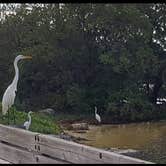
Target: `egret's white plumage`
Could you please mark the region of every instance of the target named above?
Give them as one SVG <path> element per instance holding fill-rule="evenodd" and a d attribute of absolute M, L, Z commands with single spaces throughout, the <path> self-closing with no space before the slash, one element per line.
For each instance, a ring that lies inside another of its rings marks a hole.
<path fill-rule="evenodd" d="M 16 95 L 15 91 L 16 92 L 16 89 L 14 92 L 12 89 L 14 88 L 11 86 L 9 86 L 6 90 L 3 97 L 2 102 L 2 114 L 5 115 L 10 107 L 14 104 L 14 100 Z"/>
<path fill-rule="evenodd" d="M 28 130 L 31 124 L 31 115 L 29 115 L 33 112 L 31 110 L 29 113 L 28 111 L 28 116 L 29 120 L 25 122 L 24 122 L 23 126 L 24 126 L 26 130 Z"/>
<path fill-rule="evenodd" d="M 98 113 L 97 115 L 97 107 L 95 105 L 95 116 L 96 120 L 100 123 L 101 121 L 101 117 L 100 117 Z"/>
<path fill-rule="evenodd" d="M 15 76 L 12 82 L 8 87 L 5 92 L 2 99 L 2 114 L 5 115 L 10 107 L 14 104 L 15 96 L 16 96 L 17 86 L 18 81 L 19 77 L 19 70 L 17 65 L 19 60 L 24 59 L 28 59 L 33 57 L 30 56 L 19 55 L 15 58 L 14 62 L 15 74 Z"/>

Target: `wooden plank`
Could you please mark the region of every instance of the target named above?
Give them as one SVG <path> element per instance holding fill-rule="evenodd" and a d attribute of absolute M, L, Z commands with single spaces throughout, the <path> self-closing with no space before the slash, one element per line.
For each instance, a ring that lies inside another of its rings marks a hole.
<path fill-rule="evenodd" d="M 36 160 L 38 164 L 69 164 L 69 162 L 57 159 L 52 159 L 54 158 L 47 157 L 40 155 L 35 155 Z"/>
<path fill-rule="evenodd" d="M 1 159 L 0 160 L 0 164 L 11 164 L 11 163 L 5 160 Z"/>
<path fill-rule="evenodd" d="M 36 159 L 33 154 L 33 153 L 20 149 L 19 149 L 15 147 L 10 146 L 3 143 L 0 143 L 0 158 L 4 160 L 6 160 L 11 163 L 17 164 L 26 163 L 37 163 L 36 160 Z"/>
<path fill-rule="evenodd" d="M 30 164 L 34 163 L 43 164 L 47 163 L 50 164 L 67 164 L 70 163 L 62 160 L 56 159 L 55 159 L 48 157 L 37 154 L 32 153 L 34 152 L 29 152 L 25 150 L 20 149 L 16 147 L 2 143 L 0 143 L 0 154 L 1 160 L 0 158 L 0 163 L 8 163 L 21 164 L 25 164 L 29 163 Z"/>
<path fill-rule="evenodd" d="M 42 135 L 42 133 L 37 140 L 37 143 L 39 147 L 37 152 L 45 154 L 64 160 L 65 160 L 72 163 L 103 163 L 116 164 L 125 162 L 125 163 L 151 164 L 151 162 L 146 161 L 130 157 L 114 153 L 115 152 L 110 152 L 102 150 L 88 146 L 72 142 L 61 139 L 46 135 Z"/>
<path fill-rule="evenodd" d="M 8 126 L 7 126 L 0 124 L 0 140 L 3 141 L 8 142 L 15 145 L 31 150 L 35 150 L 35 136 L 39 134 L 39 133 L 27 131 L 27 130 L 16 128 Z"/>
<path fill-rule="evenodd" d="M 35 153 L 20 149 L 16 147 L 2 143 L 0 143 L 0 163 L 5 163 L 22 164 L 37 164 L 35 163 L 42 164 L 47 164 L 45 163 L 52 164 L 67 164 L 70 163 L 62 160 L 56 159 L 55 159 L 48 157 L 37 154 L 35 154 Z"/>
<path fill-rule="evenodd" d="M 40 152 L 38 153 L 44 154 L 48 154 L 49 156 L 58 158 L 62 160 L 64 160 L 71 163 L 81 163 L 79 164 L 85 163 L 94 164 L 99 163 L 103 163 L 101 160 L 100 162 L 95 160 L 96 159 L 92 159 L 86 156 L 80 155 L 78 153 L 74 153 L 69 151 L 61 150 L 63 149 L 53 148 L 48 147 L 50 146 L 41 145 L 40 148 Z"/>

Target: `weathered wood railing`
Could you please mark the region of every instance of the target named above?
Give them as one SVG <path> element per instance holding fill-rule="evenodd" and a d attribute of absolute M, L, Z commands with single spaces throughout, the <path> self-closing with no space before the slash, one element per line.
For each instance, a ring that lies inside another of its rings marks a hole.
<path fill-rule="evenodd" d="M 91 163 L 89 164 L 102 163 L 117 164 L 121 163 L 128 164 L 126 163 L 133 164 L 151 164 L 151 162 L 146 161 L 126 156 L 102 150 L 88 146 L 61 139 L 46 135 L 34 132 L 27 131 L 25 130 L 7 126 L 0 124 L 0 163 L 1 159 L 9 162 L 10 163 L 43 163 L 66 164 L 70 164 L 74 163 L 85 164 Z"/>

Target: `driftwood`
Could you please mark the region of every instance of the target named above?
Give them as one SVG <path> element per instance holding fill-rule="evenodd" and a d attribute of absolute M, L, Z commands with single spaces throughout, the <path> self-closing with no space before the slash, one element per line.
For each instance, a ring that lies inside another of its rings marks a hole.
<path fill-rule="evenodd" d="M 76 130 L 88 130 L 89 128 L 88 124 L 86 123 L 74 123 L 73 125 L 72 123 L 72 128 Z"/>

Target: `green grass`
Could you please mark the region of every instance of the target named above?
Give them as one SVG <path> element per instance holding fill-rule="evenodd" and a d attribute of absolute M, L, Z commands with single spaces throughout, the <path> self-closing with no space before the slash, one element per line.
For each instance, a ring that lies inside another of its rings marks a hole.
<path fill-rule="evenodd" d="M 61 132 L 61 128 L 60 127 L 57 123 L 53 116 L 46 115 L 41 113 L 34 112 L 31 114 L 32 120 L 32 121 L 31 125 L 29 129 L 30 131 L 42 133 L 47 134 L 59 134 Z M 27 113 L 20 111 L 18 111 L 14 108 L 12 108 L 10 110 L 10 124 L 11 126 L 14 122 L 13 117 L 13 109 L 14 109 L 15 113 L 16 125 L 23 125 L 25 121 L 29 120 L 28 119 Z M 2 119 L 2 113 L 0 110 L 0 123 L 6 125 L 8 124 L 8 114 L 6 114 Z"/>

